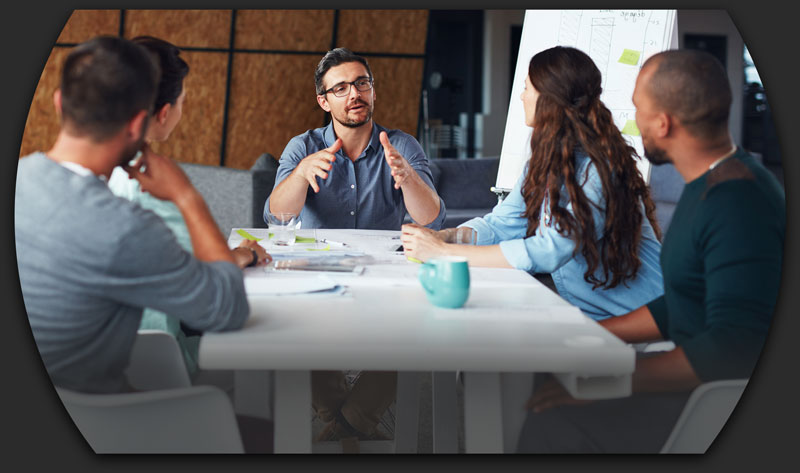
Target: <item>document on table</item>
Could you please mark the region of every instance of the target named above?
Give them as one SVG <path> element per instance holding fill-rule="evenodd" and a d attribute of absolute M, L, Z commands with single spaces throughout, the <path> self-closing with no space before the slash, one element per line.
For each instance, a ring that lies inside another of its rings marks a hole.
<path fill-rule="evenodd" d="M 571 324 L 582 324 L 586 322 L 586 316 L 576 307 L 493 307 L 472 305 L 468 302 L 464 307 L 457 309 L 450 309 L 434 308 L 434 316 L 438 319 L 461 320 L 478 320 L 482 321 L 495 320 L 542 323 Z"/>
<path fill-rule="evenodd" d="M 324 294 L 336 295 L 344 293 L 344 287 L 325 275 L 317 275 L 313 277 L 279 277 L 253 276 L 244 278 L 244 284 L 246 293 L 250 296 L 270 296 Z"/>

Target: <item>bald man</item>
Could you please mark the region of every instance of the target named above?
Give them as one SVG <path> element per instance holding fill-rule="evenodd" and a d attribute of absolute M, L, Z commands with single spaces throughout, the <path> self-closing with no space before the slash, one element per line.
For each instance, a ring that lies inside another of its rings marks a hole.
<path fill-rule="evenodd" d="M 785 195 L 778 181 L 748 153 L 734 145 L 727 127 L 732 94 L 723 66 L 712 56 L 701 51 L 677 50 L 655 54 L 642 66 L 633 95 L 637 124 L 642 136 L 646 158 L 655 165 L 673 163 L 686 183 L 663 244 L 661 259 L 665 294 L 630 313 L 600 322 L 604 327 L 629 344 L 671 339 L 676 346 L 673 350 L 638 357 L 632 379 L 632 397 L 596 402 L 574 400 L 557 382 L 544 376 L 537 377 L 538 388 L 525 406 L 530 410 L 518 442 L 518 452 L 656 453 L 661 450 L 692 390 L 702 383 L 715 380 L 749 378 L 763 346 L 771 322 L 780 283 L 785 227 Z"/>

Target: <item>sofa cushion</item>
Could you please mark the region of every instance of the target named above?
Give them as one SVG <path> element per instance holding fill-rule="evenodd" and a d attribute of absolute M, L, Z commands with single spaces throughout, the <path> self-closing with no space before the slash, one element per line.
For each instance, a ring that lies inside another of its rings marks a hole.
<path fill-rule="evenodd" d="M 202 195 L 225 238 L 229 236 L 231 229 L 237 227 L 251 227 L 253 223 L 252 212 L 253 191 L 252 186 L 252 175 L 251 171 L 199 164 L 180 163 L 180 165 L 196 188 Z"/>
<path fill-rule="evenodd" d="M 496 184 L 496 178 L 499 165 L 499 158 L 466 159 L 440 159 L 433 160 L 441 172 L 436 189 L 440 196 L 444 200 L 448 213 L 453 209 L 473 209 L 492 208 L 497 202 L 497 196 L 489 189 Z"/>

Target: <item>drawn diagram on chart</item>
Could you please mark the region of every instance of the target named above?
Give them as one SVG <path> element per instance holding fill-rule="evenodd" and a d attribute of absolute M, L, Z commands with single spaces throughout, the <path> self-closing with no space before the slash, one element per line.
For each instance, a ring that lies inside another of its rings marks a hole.
<path fill-rule="evenodd" d="M 527 10 L 525 16 L 519 51 L 515 70 L 496 186 L 498 190 L 511 190 L 530 156 L 530 137 L 532 129 L 524 124 L 524 110 L 520 98 L 531 57 L 540 51 L 556 46 L 570 46 L 580 49 L 590 56 L 602 74 L 602 101 L 610 110 L 619 129 L 641 157 L 637 164 L 645 179 L 649 180 L 649 162 L 643 158 L 643 145 L 634 121 L 635 109 L 631 99 L 637 75 L 644 61 L 652 55 L 663 50 L 677 48 L 676 10 Z"/>

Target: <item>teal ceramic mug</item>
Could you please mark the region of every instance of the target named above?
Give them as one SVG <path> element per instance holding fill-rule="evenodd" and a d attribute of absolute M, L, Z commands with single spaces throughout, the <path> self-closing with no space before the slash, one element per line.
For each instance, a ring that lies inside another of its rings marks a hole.
<path fill-rule="evenodd" d="M 430 302 L 436 306 L 444 308 L 458 308 L 463 306 L 469 297 L 470 280 L 467 259 L 463 257 L 444 256 L 442 257 L 434 258 L 421 265 L 419 272 L 419 279 Z"/>

